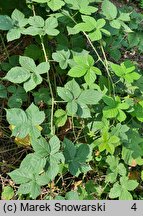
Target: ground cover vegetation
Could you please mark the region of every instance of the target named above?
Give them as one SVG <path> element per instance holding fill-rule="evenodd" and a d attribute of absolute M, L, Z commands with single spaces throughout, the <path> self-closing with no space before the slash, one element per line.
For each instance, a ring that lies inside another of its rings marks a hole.
<path fill-rule="evenodd" d="M 0 37 L 1 43 L 0 48 L 1 54 L 0 59 L 1 63 L 0 70 L 0 101 L 1 105 L 0 116 L 0 165 L 1 199 L 43 199 L 47 200 L 54 199 L 72 199 L 76 200 L 111 199 L 129 200 L 134 199 L 143 199 L 143 107 L 143 10 L 143 1 L 77 0 L 29 0 L 23 1 L 15 0 L 12 5 L 9 0 L 6 0 L 0 3 Z"/>

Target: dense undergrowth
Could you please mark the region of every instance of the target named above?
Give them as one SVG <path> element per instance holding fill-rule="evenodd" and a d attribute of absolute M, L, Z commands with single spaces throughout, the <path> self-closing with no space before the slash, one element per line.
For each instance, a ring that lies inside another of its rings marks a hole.
<path fill-rule="evenodd" d="M 142 11 L 143 1 L 127 1 L 91 0 L 27 0 L 22 2 L 17 0 L 14 5 L 7 0 L 0 4 L 0 30 L 1 48 L 0 95 L 1 106 L 0 115 L 0 162 L 1 199 L 79 199 L 83 200 L 102 199 L 143 199 L 143 170 L 143 84 L 143 16 Z"/>

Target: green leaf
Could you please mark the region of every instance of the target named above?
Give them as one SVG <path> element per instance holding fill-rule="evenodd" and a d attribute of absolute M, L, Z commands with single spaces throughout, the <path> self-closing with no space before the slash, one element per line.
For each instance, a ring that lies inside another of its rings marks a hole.
<path fill-rule="evenodd" d="M 30 79 L 27 79 L 29 80 L 25 82 L 23 86 L 26 92 L 33 90 L 36 86 L 36 84 L 31 75 Z"/>
<path fill-rule="evenodd" d="M 128 191 L 132 191 L 138 186 L 138 182 L 135 180 L 129 180 L 128 177 L 121 177 L 120 180 L 121 185 L 124 186 L 124 189 L 125 187 Z"/>
<path fill-rule="evenodd" d="M 31 73 L 30 79 L 27 79 L 29 80 L 25 82 L 23 86 L 26 92 L 33 90 L 34 88 L 42 82 L 42 78 L 39 74 L 33 73 Z"/>
<path fill-rule="evenodd" d="M 59 109 L 55 111 L 54 116 L 56 119 L 55 123 L 57 127 L 62 127 L 64 124 L 65 126 L 65 124 L 67 120 L 67 114 L 64 110 L 60 109 Z"/>
<path fill-rule="evenodd" d="M 69 164 L 69 169 L 70 173 L 74 176 L 78 176 L 80 174 L 79 170 L 79 166 L 80 167 L 78 162 L 76 161 L 71 161 Z"/>
<path fill-rule="evenodd" d="M 70 71 L 68 73 L 69 76 L 76 77 L 80 77 L 84 75 L 89 71 L 91 70 L 92 71 L 94 63 L 94 59 L 88 54 L 84 55 L 74 56 L 74 60 L 76 63 L 76 65 L 70 69 Z"/>
<path fill-rule="evenodd" d="M 72 77 L 80 77 L 84 76 L 87 70 L 84 66 L 80 65 L 76 65 L 78 66 L 75 66 L 69 70 L 68 75 Z"/>
<path fill-rule="evenodd" d="M 134 111 L 132 112 L 132 116 L 134 116 L 141 122 L 143 122 L 143 101 L 139 101 L 138 103 L 134 105 Z"/>
<path fill-rule="evenodd" d="M 59 34 L 59 32 L 56 28 L 58 25 L 57 19 L 53 17 L 49 17 L 51 18 L 46 19 L 44 29 L 46 34 L 50 35 L 51 36 L 55 36 Z"/>
<path fill-rule="evenodd" d="M 126 119 L 126 115 L 122 110 L 118 110 L 117 119 L 121 122 L 122 122 Z"/>
<path fill-rule="evenodd" d="M 121 64 L 120 66 L 116 64 L 111 63 L 111 65 L 110 63 L 112 69 L 116 75 L 124 79 L 126 83 L 131 83 L 135 80 L 137 80 L 142 76 L 139 73 L 135 72 L 135 66 L 130 62 L 132 61 L 126 61 L 122 63 Z"/>
<path fill-rule="evenodd" d="M 84 77 L 86 83 L 90 86 L 94 83 L 96 79 L 96 75 L 94 71 L 92 70 L 88 70 L 88 71 Z"/>
<path fill-rule="evenodd" d="M 77 149 L 75 157 L 75 161 L 78 161 L 80 163 L 85 163 L 90 152 L 89 146 L 86 144 L 83 144 L 79 145 L 78 149 Z"/>
<path fill-rule="evenodd" d="M 48 72 L 50 68 L 50 64 L 47 62 L 43 62 L 39 64 L 35 70 L 35 72 L 39 74 L 43 74 Z"/>
<path fill-rule="evenodd" d="M 126 169 L 124 165 L 125 164 L 120 163 L 118 166 L 118 173 L 123 176 L 127 175 L 126 174 Z"/>
<path fill-rule="evenodd" d="M 100 29 L 105 26 L 106 22 L 105 19 L 101 18 L 103 19 L 98 19 L 96 24 L 96 28 L 99 29 Z"/>
<path fill-rule="evenodd" d="M 142 76 L 136 72 L 131 72 L 133 73 L 127 74 L 125 75 L 125 79 L 128 83 L 132 83 L 133 81 L 137 80 Z"/>
<path fill-rule="evenodd" d="M 39 108 L 32 103 L 26 110 L 26 112 L 28 119 L 29 120 L 31 124 L 37 126 L 35 125 L 39 125 L 44 121 L 45 117 L 44 111 L 39 111 Z"/>
<path fill-rule="evenodd" d="M 57 196 L 56 195 L 55 200 L 65 200 L 65 198 L 61 196 Z"/>
<path fill-rule="evenodd" d="M 25 56 L 32 58 L 34 60 L 38 60 L 42 55 L 42 50 L 41 50 L 39 46 L 38 48 L 38 46 L 34 44 L 31 44 L 25 48 L 24 55 Z"/>
<path fill-rule="evenodd" d="M 76 114 L 78 107 L 77 102 L 73 100 L 73 101 L 67 103 L 66 110 L 67 110 L 67 114 L 71 116 L 74 116 Z"/>
<path fill-rule="evenodd" d="M 33 176 L 31 172 L 30 174 L 30 170 L 27 170 L 27 168 L 22 168 L 24 169 L 17 169 L 7 174 L 14 180 L 14 182 L 17 184 L 21 184 L 31 181 L 32 178 L 33 180 Z"/>
<path fill-rule="evenodd" d="M 90 33 L 88 34 L 89 38 L 93 41 L 97 41 L 101 39 L 102 39 L 102 32 L 107 35 L 110 35 L 110 32 L 105 29 L 101 28 L 106 24 L 106 21 L 103 19 L 99 19 L 96 21 L 93 17 L 87 16 L 82 16 L 83 21 L 84 21 L 83 23 L 79 23 L 74 26 L 74 29 L 79 32 L 81 31 L 88 32 Z"/>
<path fill-rule="evenodd" d="M 22 104 L 23 100 L 22 102 L 22 99 L 15 94 L 9 98 L 8 101 L 8 106 L 11 108 L 15 108 L 13 107 L 17 108 L 20 108 Z"/>
<path fill-rule="evenodd" d="M 62 8 L 62 6 L 66 5 L 65 4 L 63 0 L 48 0 L 48 6 L 52 9 L 50 10 L 56 11 Z"/>
<path fill-rule="evenodd" d="M 22 12 L 17 9 L 15 9 L 12 13 L 11 17 L 14 21 L 15 22 L 15 26 L 17 26 L 18 27 L 21 32 L 23 28 L 23 27 L 27 25 L 28 24 L 28 20 L 29 19 L 25 18 L 25 16 Z"/>
<path fill-rule="evenodd" d="M 17 9 L 15 9 L 12 13 L 11 18 L 14 20 L 19 21 L 24 19 L 24 14 L 20 11 Z"/>
<path fill-rule="evenodd" d="M 38 27 L 39 28 L 40 27 L 44 27 L 44 19 L 40 16 L 32 16 L 34 17 L 30 17 L 28 20 L 28 21 L 31 26 Z"/>
<path fill-rule="evenodd" d="M 108 0 L 104 0 L 102 4 L 102 12 L 104 16 L 107 16 L 105 17 L 109 20 L 112 20 L 116 18 L 117 14 L 117 12 L 118 12 L 116 7 L 112 2 Z"/>
<path fill-rule="evenodd" d="M 31 190 L 32 184 L 31 180 L 30 182 L 26 183 L 20 185 L 18 189 L 18 194 L 29 194 Z"/>
<path fill-rule="evenodd" d="M 106 177 L 106 181 L 109 182 L 113 183 L 116 182 L 116 181 L 118 174 L 122 176 L 125 176 L 126 174 L 126 170 L 125 166 L 121 163 L 119 163 L 119 158 L 112 155 L 113 156 L 108 156 L 106 161 L 109 165 L 109 169 Z"/>
<path fill-rule="evenodd" d="M 39 35 L 43 35 L 43 29 L 41 28 L 31 26 L 27 28 L 22 31 L 23 34 L 28 35 L 34 36 Z"/>
<path fill-rule="evenodd" d="M 57 90 L 58 94 L 64 101 L 69 102 L 73 100 L 73 96 L 71 92 L 67 89 L 62 87 L 57 87 Z"/>
<path fill-rule="evenodd" d="M 36 176 L 36 183 L 41 186 L 47 185 L 50 181 L 50 180 L 49 176 L 45 173 L 41 175 L 40 174 L 37 178 Z"/>
<path fill-rule="evenodd" d="M 111 188 L 109 195 L 110 198 L 113 199 L 119 197 L 121 194 L 121 187 L 117 181 L 113 186 L 113 188 Z"/>
<path fill-rule="evenodd" d="M 86 104 L 82 103 L 78 103 L 78 106 L 77 115 L 81 117 L 82 118 L 90 118 L 91 117 L 90 110 Z"/>
<path fill-rule="evenodd" d="M 128 190 L 123 190 L 120 196 L 119 195 L 119 200 L 132 200 L 133 198 L 131 194 Z"/>
<path fill-rule="evenodd" d="M 25 113 L 22 109 L 15 108 L 11 109 L 6 109 L 7 115 L 6 114 L 7 119 L 10 124 L 15 126 L 15 127 L 12 132 L 12 135 L 21 138 L 25 138 L 29 133 L 31 137 L 32 136 L 34 135 L 36 137 L 40 136 L 40 130 L 37 128 L 39 124 L 40 124 L 44 121 L 45 115 L 43 111 L 39 111 L 38 107 L 37 107 L 33 104 L 31 104 L 27 109 Z"/>
<path fill-rule="evenodd" d="M 13 22 L 11 18 L 5 15 L 0 15 L 0 30 L 9 30 L 13 28 Z"/>
<path fill-rule="evenodd" d="M 117 108 L 105 107 L 104 108 L 103 113 L 104 117 L 109 118 L 115 118 L 118 114 L 118 109 Z"/>
<path fill-rule="evenodd" d="M 102 39 L 102 34 L 100 29 L 97 29 L 97 30 L 91 33 L 89 33 L 89 36 L 92 41 L 97 41 Z"/>
<path fill-rule="evenodd" d="M 119 20 L 117 19 L 118 20 L 115 19 L 111 21 L 110 24 L 113 28 L 118 29 L 122 28 L 121 27 L 121 24 Z"/>
<path fill-rule="evenodd" d="M 41 3 L 45 3 L 49 0 L 33 0 L 34 2 Z"/>
<path fill-rule="evenodd" d="M 94 26 L 90 25 L 88 24 L 90 23 L 78 23 L 80 24 L 76 24 L 74 28 L 76 30 L 79 32 L 82 31 L 89 32 L 93 30 L 94 28 Z"/>
<path fill-rule="evenodd" d="M 30 194 L 30 195 L 34 200 L 39 194 L 40 196 L 41 191 L 40 186 L 48 183 L 50 179 L 49 178 L 45 173 L 44 170 L 44 168 L 46 164 L 46 158 L 42 158 L 36 154 L 34 153 L 30 154 L 28 154 L 23 160 L 20 165 L 20 168 L 15 170 L 10 173 L 9 172 L 9 176 L 17 183 L 15 184 L 21 184 L 18 190 L 18 193 L 26 194 Z"/>
<path fill-rule="evenodd" d="M 46 173 L 52 182 L 54 179 L 57 175 L 59 171 L 59 166 L 55 160 L 50 160 L 50 164 L 48 170 L 47 169 Z"/>
<path fill-rule="evenodd" d="M 40 158 L 42 157 L 35 154 L 32 154 L 31 161 L 30 159 L 30 164 L 33 169 L 33 173 L 38 174 L 42 172 L 46 164 L 46 158 Z"/>
<path fill-rule="evenodd" d="M 102 31 L 105 35 L 110 36 L 111 36 L 111 34 L 108 30 L 101 28 L 100 31 L 101 29 L 101 33 Z"/>
<path fill-rule="evenodd" d="M 42 137 L 41 137 L 37 139 L 33 138 L 31 140 L 31 144 L 33 148 L 37 155 L 43 158 L 44 157 L 45 157 L 49 156 L 50 152 L 50 148 L 46 140 Z"/>
<path fill-rule="evenodd" d="M 93 66 L 93 67 L 90 68 L 90 71 L 92 71 L 96 74 L 98 75 L 102 75 L 101 70 L 98 68 Z"/>
<path fill-rule="evenodd" d="M 81 90 L 79 85 L 73 78 L 72 80 L 68 82 L 65 84 L 65 88 L 69 90 L 73 95 L 75 99 L 78 98 L 81 92 Z"/>
<path fill-rule="evenodd" d="M 138 45 L 140 41 L 140 40 L 139 36 L 137 32 L 133 32 L 133 33 L 128 34 L 128 40 L 130 47 L 133 47 Z"/>
<path fill-rule="evenodd" d="M 11 28 L 7 34 L 7 41 L 9 42 L 20 38 L 21 36 L 21 30 L 18 28 L 13 28 L 12 30 Z"/>
<path fill-rule="evenodd" d="M 80 1 L 81 3 L 81 7 L 79 11 L 83 14 L 87 15 L 91 15 L 91 14 L 96 12 L 98 9 L 97 8 L 92 6 L 90 6 L 86 5 L 90 3 L 87 1 Z"/>
<path fill-rule="evenodd" d="M 15 125 L 26 124 L 27 122 L 27 117 L 25 113 L 22 109 L 16 108 L 12 108 L 14 109 L 6 109 L 6 114 L 7 114 L 6 116 L 8 121 L 11 125 Z"/>
<path fill-rule="evenodd" d="M 105 29 L 102 28 L 106 23 L 104 19 L 98 19 L 97 21 L 92 17 L 86 16 L 82 16 L 83 21 L 84 21 L 83 23 L 79 23 L 76 25 L 75 25 L 74 29 L 78 31 L 79 33 L 80 31 L 91 32 L 88 34 L 90 39 L 93 41 L 97 41 L 101 39 L 102 39 L 102 32 L 108 35 L 110 35 L 110 32 Z"/>
<path fill-rule="evenodd" d="M 68 50 L 69 51 L 60 50 L 62 51 L 57 51 L 57 52 L 52 54 L 52 58 L 57 62 L 59 62 L 59 64 L 62 69 L 66 69 L 68 66 L 68 62 L 70 55 L 70 51 Z"/>
<path fill-rule="evenodd" d="M 81 9 L 80 10 L 81 13 L 86 15 L 90 15 L 98 10 L 97 8 L 92 6 L 87 6 L 86 8 L 86 4 L 85 6 L 83 1 L 83 5 Z"/>
<path fill-rule="evenodd" d="M 52 137 L 49 142 L 50 148 L 50 154 L 54 154 L 58 152 L 60 148 L 60 140 L 59 139 L 56 135 Z"/>
<path fill-rule="evenodd" d="M 101 137 L 95 140 L 93 144 L 94 144 L 95 148 L 97 145 L 99 149 L 100 152 L 101 150 L 101 152 L 105 150 L 111 154 L 114 154 L 115 149 L 119 144 L 120 146 L 120 139 L 116 136 L 112 135 L 109 133 L 107 128 L 103 128 L 103 130 L 101 132 Z"/>
<path fill-rule="evenodd" d="M 48 105 L 51 104 L 51 100 L 48 89 L 47 88 L 43 88 L 43 87 L 39 89 L 37 93 L 37 91 L 33 93 L 34 99 L 35 104 L 39 105 L 42 101 L 43 102 Z"/>
<path fill-rule="evenodd" d="M 80 12 L 80 13 L 88 15 L 90 15 L 98 10 L 96 7 L 90 6 L 89 5 L 89 1 L 87 0 L 82 1 L 80 0 L 71 0 L 73 1 L 69 0 L 65 0 L 65 1 L 68 5 L 68 7 L 72 8 L 74 10 L 79 10 Z"/>
<path fill-rule="evenodd" d="M 71 192 L 67 192 L 65 197 L 67 201 L 68 200 L 79 200 L 79 196 L 77 192 L 78 191 L 69 191 Z"/>
<path fill-rule="evenodd" d="M 117 76 L 122 77 L 124 75 L 124 71 L 123 68 L 116 64 L 112 63 L 110 64 L 112 69 L 115 73 Z"/>
<path fill-rule="evenodd" d="M 108 106 L 112 107 L 116 107 L 117 105 L 116 101 L 111 97 L 105 95 L 103 98 L 103 100 Z"/>
<path fill-rule="evenodd" d="M 119 197 L 120 200 L 132 200 L 133 198 L 130 192 L 128 191 L 133 190 L 138 186 L 138 185 L 137 181 L 133 180 L 129 180 L 128 177 L 124 176 L 120 178 L 120 186 L 118 182 L 116 182 L 113 186 L 113 188 L 111 188 L 109 195 L 110 198 L 115 198 Z"/>
<path fill-rule="evenodd" d="M 98 103 L 102 98 L 102 93 L 95 90 L 90 89 L 88 90 L 84 90 L 81 94 L 78 99 L 78 102 L 81 103 L 92 105 L 93 103 L 93 105 Z"/>
<path fill-rule="evenodd" d="M 128 104 L 125 102 L 123 102 L 121 103 L 120 99 L 117 95 L 114 100 L 113 98 L 106 96 L 104 96 L 103 98 L 104 102 L 109 106 L 105 106 L 103 109 L 103 114 L 105 118 L 115 118 L 115 117 L 121 122 L 125 120 L 126 119 L 126 115 L 125 114 L 122 110 L 122 109 L 125 110 L 129 108 L 129 104 Z"/>
<path fill-rule="evenodd" d="M 47 3 L 49 7 L 52 11 L 56 11 L 62 8 L 62 6 L 66 5 L 65 4 L 63 0 L 33 0 L 34 2 L 41 3 Z"/>
<path fill-rule="evenodd" d="M 0 85 L 0 98 L 7 98 L 7 91 L 5 86 L 1 84 Z"/>
<path fill-rule="evenodd" d="M 119 123 L 116 125 L 117 126 L 112 129 L 112 134 L 113 134 L 121 138 L 121 140 L 127 140 L 128 138 L 127 134 L 126 133 L 129 129 L 130 128 L 126 125 L 122 125 Z"/>
<path fill-rule="evenodd" d="M 75 156 L 76 153 L 76 149 L 73 143 L 69 140 L 65 138 L 63 142 L 64 146 L 64 153 L 65 159 L 67 162 L 73 160 Z"/>
<path fill-rule="evenodd" d="M 83 173 L 84 169 L 82 169 L 83 165 L 87 165 L 86 162 L 90 153 L 90 150 L 88 145 L 82 144 L 78 145 L 77 148 L 76 148 L 72 142 L 67 139 L 64 139 L 64 150 L 65 162 L 68 164 L 70 173 L 75 176 L 78 176 L 82 171 Z M 88 166 L 86 166 L 85 173 L 90 170 L 90 167 Z"/>
<path fill-rule="evenodd" d="M 130 21 L 130 13 L 121 13 L 119 17 L 118 18 L 119 20 L 127 22 L 128 21 Z"/>
<path fill-rule="evenodd" d="M 137 181 L 133 180 L 129 180 L 127 185 L 127 189 L 130 191 L 132 191 L 139 185 Z"/>
<path fill-rule="evenodd" d="M 41 193 L 41 191 L 40 186 L 35 182 L 37 181 L 32 181 L 31 185 L 31 189 L 30 194 L 33 199 L 36 199 L 38 195 L 39 196 Z"/>
<path fill-rule="evenodd" d="M 11 200 L 13 197 L 14 196 L 14 192 L 13 188 L 9 186 L 5 186 L 3 189 L 2 194 L 2 200 Z"/>
<path fill-rule="evenodd" d="M 84 16 L 86 15 L 82 16 L 82 19 L 89 28 L 89 31 L 91 31 L 96 27 L 96 23 L 97 23 L 95 19 L 94 18 L 90 16 Z M 81 29 L 81 31 L 87 31 L 85 29 Z"/>
<path fill-rule="evenodd" d="M 33 59 L 25 56 L 20 56 L 19 58 L 19 62 L 22 67 L 28 71 L 32 72 L 35 71 L 36 67 L 36 65 Z"/>

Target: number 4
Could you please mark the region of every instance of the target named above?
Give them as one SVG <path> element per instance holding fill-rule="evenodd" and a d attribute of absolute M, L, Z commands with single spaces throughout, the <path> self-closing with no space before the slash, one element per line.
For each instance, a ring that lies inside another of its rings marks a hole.
<path fill-rule="evenodd" d="M 136 203 L 134 203 L 131 208 L 132 210 L 136 211 L 137 209 Z"/>

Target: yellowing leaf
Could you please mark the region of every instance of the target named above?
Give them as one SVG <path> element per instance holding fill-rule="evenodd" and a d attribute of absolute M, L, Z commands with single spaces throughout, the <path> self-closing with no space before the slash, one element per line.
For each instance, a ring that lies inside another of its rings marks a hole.
<path fill-rule="evenodd" d="M 21 145 L 26 147 L 31 145 L 30 138 L 28 134 L 25 138 L 21 138 L 17 137 L 14 139 L 15 143 L 19 146 Z"/>
<path fill-rule="evenodd" d="M 19 146 L 21 146 L 26 147 L 31 145 L 30 137 L 28 134 L 27 136 L 23 138 L 15 137 L 14 142 Z M 9 128 L 12 132 L 13 131 L 15 127 L 15 125 L 10 125 Z M 36 125 L 36 128 L 40 131 L 43 129 L 40 125 Z"/>
<path fill-rule="evenodd" d="M 42 131 L 43 128 L 39 125 L 36 125 L 36 128 L 40 131 Z"/>

